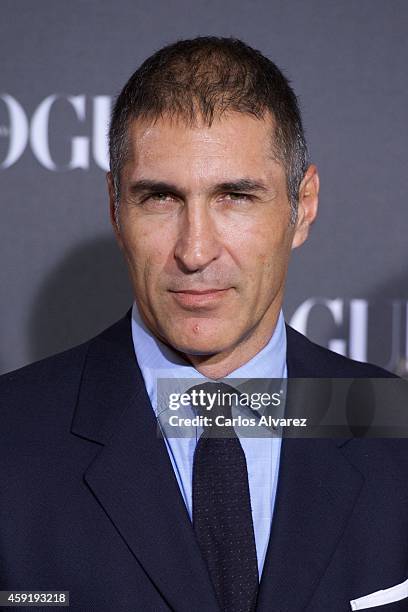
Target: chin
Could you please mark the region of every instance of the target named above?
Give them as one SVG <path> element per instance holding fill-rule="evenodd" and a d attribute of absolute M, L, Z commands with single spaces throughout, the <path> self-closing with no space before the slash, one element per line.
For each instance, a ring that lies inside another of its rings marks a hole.
<path fill-rule="evenodd" d="M 224 345 L 219 342 L 215 343 L 212 341 L 204 339 L 196 340 L 198 339 L 187 339 L 175 341 L 170 340 L 170 344 L 177 350 L 182 353 L 190 355 L 210 355 L 217 354 L 224 351 L 225 349 Z"/>
<path fill-rule="evenodd" d="M 180 352 L 190 355 L 212 355 L 224 352 L 236 343 L 236 338 L 227 338 L 224 334 L 220 334 L 219 331 L 213 332 L 198 329 L 198 332 L 186 333 L 186 329 L 177 334 L 174 329 L 168 338 L 169 343 Z"/>

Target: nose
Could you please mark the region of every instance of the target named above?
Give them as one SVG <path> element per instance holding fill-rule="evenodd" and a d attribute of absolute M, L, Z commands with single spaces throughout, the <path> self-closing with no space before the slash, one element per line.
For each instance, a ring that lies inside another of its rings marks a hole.
<path fill-rule="evenodd" d="M 174 253 L 175 257 L 179 264 L 185 272 L 196 272 L 202 270 L 219 257 L 222 249 L 214 218 L 211 216 L 211 212 L 205 202 L 191 202 L 184 208 L 179 229 L 179 234 Z"/>

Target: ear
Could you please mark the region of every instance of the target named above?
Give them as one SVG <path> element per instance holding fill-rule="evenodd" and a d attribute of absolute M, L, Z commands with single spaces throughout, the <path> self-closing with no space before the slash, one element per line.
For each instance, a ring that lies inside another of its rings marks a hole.
<path fill-rule="evenodd" d="M 121 248 L 122 248 L 122 241 L 119 226 L 116 217 L 116 197 L 112 173 L 108 172 L 106 176 L 107 185 L 109 197 L 109 213 L 110 221 L 114 231 L 116 239 L 117 239 Z"/>
<path fill-rule="evenodd" d="M 292 249 L 296 248 L 304 243 L 308 236 L 310 227 L 315 220 L 317 214 L 318 206 L 319 178 L 316 166 L 310 165 L 305 174 L 300 185 L 298 203 L 298 211 L 294 234 L 292 242 Z"/>

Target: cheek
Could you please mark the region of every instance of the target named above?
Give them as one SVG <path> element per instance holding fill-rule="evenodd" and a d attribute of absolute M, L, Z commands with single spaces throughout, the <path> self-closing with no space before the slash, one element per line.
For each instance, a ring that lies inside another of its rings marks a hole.
<path fill-rule="evenodd" d="M 274 225 L 270 223 L 257 224 L 255 227 L 247 227 L 245 232 L 241 232 L 233 243 L 236 258 L 239 259 L 240 268 L 247 274 L 247 279 L 251 282 L 261 282 L 266 277 L 277 275 L 282 270 L 286 267 L 288 256 L 290 249 L 288 233 L 286 228 Z"/>
<path fill-rule="evenodd" d="M 165 245 L 169 244 L 168 240 L 164 240 L 155 232 L 146 228 L 142 228 L 130 227 L 123 231 L 122 238 L 125 254 L 133 279 L 139 284 L 148 282 L 149 279 L 158 275 L 163 268 L 168 257 L 168 253 L 165 249 Z"/>

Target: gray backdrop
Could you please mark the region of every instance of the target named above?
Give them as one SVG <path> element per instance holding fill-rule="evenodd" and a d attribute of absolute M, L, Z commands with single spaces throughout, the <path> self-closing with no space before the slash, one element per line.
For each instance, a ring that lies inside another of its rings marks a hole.
<path fill-rule="evenodd" d="M 1 246 L 0 371 L 7 371 L 86 340 L 122 315 L 132 301 L 126 273 L 109 227 L 104 171 L 106 163 L 105 126 L 112 99 L 142 60 L 158 48 L 176 39 L 208 34 L 237 36 L 264 52 L 284 70 L 299 95 L 312 157 L 319 167 L 322 184 L 320 215 L 308 243 L 294 253 L 288 282 L 285 312 L 287 320 L 316 341 L 358 359 L 369 360 L 399 372 L 405 372 L 408 349 L 407 232 L 407 116 L 408 2 L 401 0 L 236 0 L 157 0 L 111 1 L 0 0 L 0 54 L 1 62 L 0 115 Z"/>

